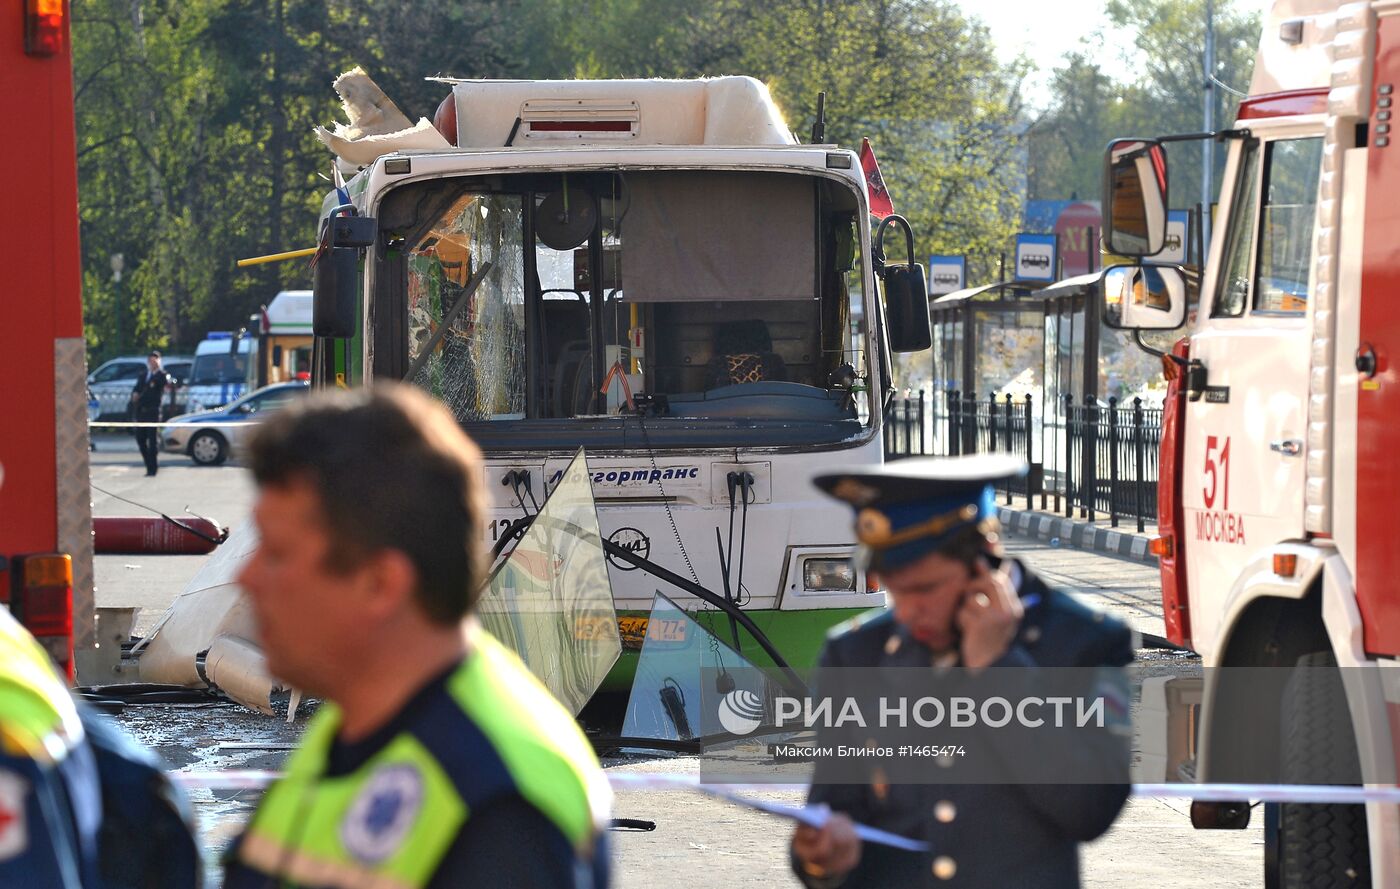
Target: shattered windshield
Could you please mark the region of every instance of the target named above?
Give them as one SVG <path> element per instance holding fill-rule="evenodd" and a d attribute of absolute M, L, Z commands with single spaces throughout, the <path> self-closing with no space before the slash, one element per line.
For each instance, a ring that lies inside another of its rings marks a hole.
<path fill-rule="evenodd" d="M 421 368 L 411 381 L 434 394 L 451 406 L 460 421 L 524 418 L 525 414 L 525 322 L 523 276 L 522 205 L 520 196 L 464 194 L 443 213 L 408 259 L 408 354 L 411 364 Z M 466 291 L 474 269 L 486 269 L 474 293 Z M 428 346 L 447 316 L 448 332 Z"/>
<path fill-rule="evenodd" d="M 862 307 L 864 259 L 853 191 L 836 181 L 781 172 L 639 171 L 626 173 L 546 173 L 441 180 L 407 185 L 390 193 L 380 218 L 392 246 L 377 280 L 376 337 L 401 337 L 397 360 L 392 342 L 375 342 L 382 374 L 395 360 L 413 383 L 437 395 L 471 428 L 521 421 L 510 428 L 527 431 L 532 421 L 641 418 L 666 438 L 668 423 L 696 430 L 719 427 L 774 430 L 794 441 L 851 439 L 869 426 L 868 377 Z M 393 331 L 394 300 L 401 301 L 407 324 Z M 483 444 L 491 447 L 493 431 L 485 428 Z"/>

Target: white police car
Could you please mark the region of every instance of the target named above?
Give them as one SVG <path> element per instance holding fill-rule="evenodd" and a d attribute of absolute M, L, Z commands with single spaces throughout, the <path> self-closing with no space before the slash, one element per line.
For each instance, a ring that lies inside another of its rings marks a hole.
<path fill-rule="evenodd" d="M 172 418 L 161 430 L 162 447 L 166 452 L 186 454 L 199 465 L 219 465 L 247 444 L 256 424 L 270 413 L 285 406 L 309 391 L 309 383 L 299 381 L 271 385 L 248 394 L 217 410 L 182 415 Z"/>

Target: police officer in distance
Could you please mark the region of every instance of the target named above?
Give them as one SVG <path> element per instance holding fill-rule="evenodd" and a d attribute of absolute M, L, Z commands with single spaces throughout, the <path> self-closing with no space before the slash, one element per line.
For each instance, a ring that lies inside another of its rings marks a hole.
<path fill-rule="evenodd" d="M 131 416 L 134 421 L 145 423 L 156 423 L 161 421 L 161 403 L 170 379 L 161 366 L 161 352 L 154 350 L 148 355 L 146 371 L 136 380 L 131 396 Z M 143 426 L 135 429 L 137 443 L 146 467 L 146 476 L 157 475 L 160 446 L 159 430 L 154 426 Z"/>
<path fill-rule="evenodd" d="M 612 794 L 591 748 L 572 717 L 507 649 L 490 637 L 470 615 L 483 581 L 481 455 L 444 407 L 416 389 L 380 386 L 373 389 L 317 393 L 262 426 L 251 447 L 251 467 L 260 492 L 253 512 L 261 542 L 239 578 L 250 600 L 271 673 L 326 701 L 228 857 L 225 889 L 346 886 L 422 889 L 474 886 L 592 889 L 608 884 L 605 832 Z"/>
<path fill-rule="evenodd" d="M 937 694 L 943 671 L 959 665 L 971 673 L 994 667 L 1016 667 L 1030 674 L 1047 667 L 1105 668 L 1116 682 L 1134 655 L 1130 630 L 1047 586 L 1022 563 L 1002 556 L 996 537 L 995 484 L 1025 472 L 1024 462 L 1001 454 L 969 457 L 905 460 L 871 472 L 820 475 L 814 483 L 855 510 L 857 535 L 869 564 L 888 592 L 890 607 L 834 629 L 821 657 L 821 668 L 902 667 L 928 671 L 928 693 Z M 1114 821 L 1129 792 L 1126 742 L 1116 738 L 1109 747 L 1058 745 L 1042 754 L 1058 762 L 1011 762 L 1008 769 L 1029 777 L 1023 784 L 888 784 L 876 769 L 865 784 L 840 783 L 818 762 L 808 803 L 828 805 L 834 813 L 823 828 L 798 827 L 792 842 L 793 869 L 809 889 L 902 886 L 1016 887 L 1020 889 L 1070 889 L 1079 885 L 1078 844 L 1099 837 Z M 860 841 L 852 823 L 866 824 L 930 843 L 924 855 Z M 1058 766 L 1114 776 L 1110 784 L 1038 784 Z M 1088 761 L 1112 749 L 1108 763 Z M 818 729 L 817 745 L 827 743 Z"/>

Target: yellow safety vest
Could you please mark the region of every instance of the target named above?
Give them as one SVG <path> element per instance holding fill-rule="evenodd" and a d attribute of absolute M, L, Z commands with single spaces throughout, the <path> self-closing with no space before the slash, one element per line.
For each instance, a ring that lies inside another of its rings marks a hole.
<path fill-rule="evenodd" d="M 76 707 L 68 689 L 58 676 L 46 652 L 6 609 L 0 606 L 0 748 L 7 755 L 48 763 L 61 761 L 84 737 Z"/>
<path fill-rule="evenodd" d="M 253 870 L 301 885 L 344 887 L 348 889 L 417 889 L 428 884 L 468 818 L 473 787 L 457 786 L 441 762 L 409 729 L 398 734 L 354 773 L 327 777 L 327 757 L 340 723 L 339 709 L 328 703 L 312 718 L 300 747 L 289 759 L 284 776 L 269 789 L 235 853 L 240 862 Z M 447 680 L 446 692 L 486 739 L 508 772 L 514 791 L 552 822 L 586 861 L 607 820 L 612 794 L 590 745 L 571 716 L 512 653 L 482 630 L 473 635 L 473 651 Z"/>

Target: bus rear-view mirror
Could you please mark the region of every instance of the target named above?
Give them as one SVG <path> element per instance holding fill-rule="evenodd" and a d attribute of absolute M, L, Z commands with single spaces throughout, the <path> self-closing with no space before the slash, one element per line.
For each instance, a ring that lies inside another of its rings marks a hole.
<path fill-rule="evenodd" d="M 349 338 L 356 334 L 359 282 L 359 261 L 362 249 L 373 244 L 377 233 L 377 219 L 352 215 L 353 207 L 346 205 L 337 208 L 323 221 L 318 254 L 316 258 L 313 285 L 313 334 L 318 337 Z"/>
<path fill-rule="evenodd" d="M 344 247 L 336 247 L 323 251 L 315 267 L 313 287 L 313 334 L 318 337 L 347 338 L 353 337 L 356 331 L 356 315 L 358 287 L 358 249 Z"/>
<path fill-rule="evenodd" d="M 916 261 L 912 229 L 902 216 L 890 215 L 883 220 L 876 234 L 874 255 L 883 283 L 889 343 L 892 351 L 905 353 L 924 351 L 932 347 L 929 301 L 923 266 Z M 883 236 L 891 225 L 902 227 L 905 236 L 907 263 L 893 264 L 884 261 Z"/>

